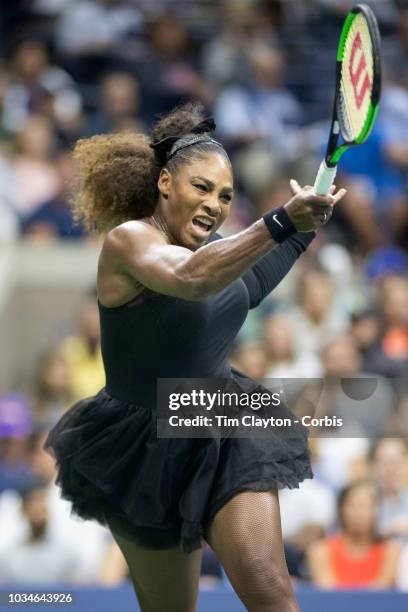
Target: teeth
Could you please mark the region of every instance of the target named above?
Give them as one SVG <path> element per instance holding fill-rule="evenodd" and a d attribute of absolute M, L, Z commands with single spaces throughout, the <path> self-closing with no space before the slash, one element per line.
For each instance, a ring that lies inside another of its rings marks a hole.
<path fill-rule="evenodd" d="M 198 217 L 195 219 L 208 227 L 212 227 L 213 223 L 211 222 L 207 219 L 199 217 Z"/>

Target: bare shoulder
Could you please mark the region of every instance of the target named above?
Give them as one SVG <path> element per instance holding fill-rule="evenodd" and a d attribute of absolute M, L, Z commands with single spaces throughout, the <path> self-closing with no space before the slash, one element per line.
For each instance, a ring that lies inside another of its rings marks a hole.
<path fill-rule="evenodd" d="M 131 271 L 131 260 L 142 261 L 141 255 L 146 249 L 147 244 L 161 240 L 160 232 L 152 226 L 142 221 L 129 221 L 114 228 L 106 235 L 99 258 L 97 282 L 99 299 L 104 306 L 113 307 L 120 305 L 128 301 L 140 293 L 144 286 Z"/>
<path fill-rule="evenodd" d="M 102 253 L 120 257 L 127 253 L 138 251 L 140 249 L 145 249 L 148 244 L 156 243 L 161 244 L 165 243 L 165 238 L 161 232 L 153 226 L 141 220 L 128 221 L 112 229 L 106 236 L 103 245 Z"/>

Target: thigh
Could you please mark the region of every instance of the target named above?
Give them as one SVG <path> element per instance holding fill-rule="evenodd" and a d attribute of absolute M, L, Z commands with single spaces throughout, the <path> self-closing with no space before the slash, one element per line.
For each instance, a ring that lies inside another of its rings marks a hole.
<path fill-rule="evenodd" d="M 264 596 L 273 599 L 273 592 L 288 592 L 287 598 L 292 599 L 292 589 L 286 563 L 281 528 L 278 491 L 260 492 L 248 491 L 237 494 L 220 509 L 207 529 L 206 538 L 217 555 L 238 595 L 245 602 L 255 594 L 260 597 Z M 281 610 L 287 609 L 282 605 Z"/>
<path fill-rule="evenodd" d="M 237 553 L 253 551 L 258 556 L 273 557 L 275 561 L 279 561 L 285 565 L 284 549 L 283 544 L 278 493 L 275 489 L 267 492 L 247 491 L 237 494 L 228 501 L 217 513 L 208 527 L 206 533 L 206 539 L 212 547 L 218 549 L 219 553 L 224 556 L 224 551 L 233 548 Z"/>
<path fill-rule="evenodd" d="M 116 532 L 113 521 L 108 521 L 113 536 L 124 556 L 128 566 L 132 581 L 142 612 L 193 612 L 196 608 L 202 553 L 201 548 L 188 554 L 182 552 L 178 547 L 156 550 L 142 547 L 133 541 Z"/>

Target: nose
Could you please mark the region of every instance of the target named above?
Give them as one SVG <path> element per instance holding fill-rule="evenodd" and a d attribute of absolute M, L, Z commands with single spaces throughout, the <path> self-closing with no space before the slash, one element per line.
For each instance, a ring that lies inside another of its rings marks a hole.
<path fill-rule="evenodd" d="M 208 214 L 213 217 L 218 217 L 221 213 L 221 206 L 218 197 L 214 195 L 215 196 L 211 196 L 204 202 L 204 207 L 207 213 Z"/>

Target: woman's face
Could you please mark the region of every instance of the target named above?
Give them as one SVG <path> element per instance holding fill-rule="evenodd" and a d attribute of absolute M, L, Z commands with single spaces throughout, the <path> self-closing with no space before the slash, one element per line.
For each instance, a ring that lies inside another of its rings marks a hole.
<path fill-rule="evenodd" d="M 381 490 L 386 493 L 397 494 L 404 488 L 404 479 L 407 467 L 407 456 L 403 439 L 395 438 L 385 438 L 379 444 L 376 451 L 374 459 L 374 468 L 375 474 L 380 486 Z"/>
<path fill-rule="evenodd" d="M 295 353 L 293 332 L 289 323 L 284 317 L 280 316 L 272 315 L 265 320 L 264 324 L 263 335 L 267 348 L 268 352 L 272 358 L 278 360 L 282 359 L 283 360 L 292 358 Z"/>
<path fill-rule="evenodd" d="M 349 492 L 345 500 L 341 511 L 343 526 L 344 530 L 349 534 L 359 536 L 370 535 L 374 532 L 376 521 L 376 499 L 374 487 L 369 484 L 365 484 L 355 488 Z"/>
<path fill-rule="evenodd" d="M 159 204 L 158 211 L 160 216 L 164 221 L 168 232 L 175 243 L 190 249 L 195 250 L 205 244 L 213 233 L 217 231 L 229 214 L 233 193 L 233 180 L 231 166 L 223 154 L 212 152 L 189 163 L 182 164 L 172 175 L 166 168 L 161 173 L 158 184 L 162 197 Z"/>

